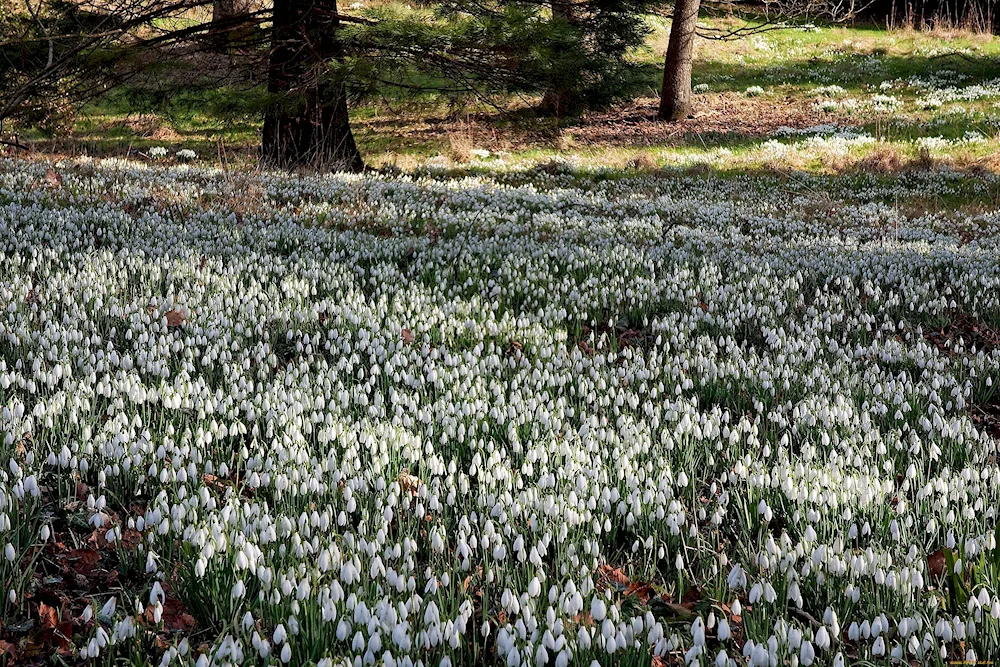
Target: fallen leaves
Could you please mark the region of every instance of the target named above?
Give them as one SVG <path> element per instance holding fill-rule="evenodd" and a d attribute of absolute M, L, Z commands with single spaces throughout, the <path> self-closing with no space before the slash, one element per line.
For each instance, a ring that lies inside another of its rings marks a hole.
<path fill-rule="evenodd" d="M 86 576 L 91 574 L 101 559 L 101 555 L 94 549 L 90 548 L 72 550 L 57 554 L 56 558 L 57 562 L 61 562 L 66 570 L 74 572 L 80 575 Z"/>
<path fill-rule="evenodd" d="M 165 320 L 166 318 L 168 328 L 174 328 L 182 326 L 186 320 L 184 313 L 182 311 L 175 309 L 171 309 L 164 314 Z"/>
<path fill-rule="evenodd" d="M 588 356 L 592 356 L 597 353 L 597 349 L 589 342 L 592 337 L 595 343 L 603 336 L 607 344 L 613 343 L 615 347 L 619 349 L 628 347 L 635 348 L 641 348 L 647 345 L 655 338 L 650 330 L 622 325 L 610 326 L 606 323 L 601 323 L 592 328 L 587 325 L 582 326 L 576 345 Z"/>
<path fill-rule="evenodd" d="M 617 568 L 607 564 L 600 564 L 597 571 L 598 585 L 599 591 L 611 587 L 624 596 L 634 598 L 643 604 L 647 603 L 658 595 L 651 582 L 631 581 L 621 568 Z"/>
<path fill-rule="evenodd" d="M 46 172 L 44 182 L 47 187 L 55 189 L 61 187 L 63 182 L 63 176 L 50 167 Z"/>
<path fill-rule="evenodd" d="M 967 313 L 954 311 L 950 311 L 948 324 L 924 332 L 924 338 L 931 343 L 945 356 L 953 356 L 958 346 L 970 347 L 974 345 L 976 349 L 988 353 L 993 350 L 1000 349 L 1000 331 Z"/>
<path fill-rule="evenodd" d="M 38 608 L 39 626 L 37 632 L 39 643 L 54 643 L 62 651 L 72 652 L 72 639 L 74 632 L 74 625 L 68 609 L 61 613 L 53 607 L 40 603 Z"/>
<path fill-rule="evenodd" d="M 417 495 L 419 489 L 423 484 L 422 480 L 410 474 L 408 469 L 403 469 L 400 474 L 397 480 L 399 484 L 400 488 L 403 493 L 408 493 L 411 497 Z"/>
<path fill-rule="evenodd" d="M 187 315 L 182 309 L 176 308 L 172 308 L 164 313 L 163 313 L 162 317 L 166 319 L 167 328 L 176 328 L 182 326 L 187 320 Z M 151 304 L 146 307 L 146 312 L 152 319 L 157 311 L 156 307 Z"/>
<path fill-rule="evenodd" d="M 604 591 L 610 588 L 626 599 L 646 608 L 656 616 L 668 622 L 689 622 L 697 616 L 696 608 L 706 614 L 709 607 L 730 617 L 733 623 L 740 623 L 741 617 L 731 614 L 729 607 L 722 603 L 714 602 L 704 597 L 704 591 L 697 587 L 687 588 L 679 602 L 674 600 L 666 593 L 660 594 L 651 581 L 631 580 L 622 569 L 608 564 L 600 564 L 597 569 L 596 583 L 599 591 Z M 580 622 L 593 622 L 588 613 L 585 620 L 581 617 Z"/>
<path fill-rule="evenodd" d="M 214 489 L 219 493 L 224 494 L 231 488 L 235 488 L 235 483 L 231 480 L 221 478 L 213 474 L 207 473 L 203 473 L 201 476 L 201 480 L 205 485 Z"/>
<path fill-rule="evenodd" d="M 139 506 L 102 509 L 103 526 L 95 526 L 90 522 L 95 512 L 85 506 L 92 489 L 78 477 L 70 488 L 68 497 L 54 495 L 52 487 L 40 486 L 42 501 L 50 530 L 49 537 L 27 554 L 34 566 L 23 592 L 21 604 L 0 620 L 0 664 L 48 666 L 56 656 L 75 665 L 78 649 L 86 643 L 100 620 L 85 609 L 101 605 L 111 591 L 120 590 L 123 583 L 135 584 L 148 576 L 134 565 L 135 558 L 122 559 L 122 554 L 132 550 L 142 541 L 142 535 L 134 529 L 125 530 L 119 512 L 141 514 L 144 510 Z M 193 621 L 179 601 L 167 601 L 164 625 L 154 628 L 155 632 L 189 631 Z M 107 531 L 114 526 L 119 536 L 112 546 L 107 541 Z"/>
<path fill-rule="evenodd" d="M 624 573 L 621 568 L 616 568 L 606 564 L 600 564 L 597 571 L 598 577 L 598 587 L 601 588 L 601 583 L 606 588 L 608 584 L 616 584 L 621 587 L 625 587 L 629 585 L 629 578 Z"/>
<path fill-rule="evenodd" d="M 43 627 L 54 628 L 59 625 L 59 615 L 56 609 L 44 603 L 40 603 L 38 609 L 39 622 Z"/>
<path fill-rule="evenodd" d="M 938 578 L 942 577 L 945 573 L 947 560 L 944 550 L 940 549 L 927 556 L 927 563 L 928 571 L 933 577 Z"/>
<path fill-rule="evenodd" d="M 171 594 L 170 585 L 165 582 L 162 586 L 165 592 L 165 598 L 161 604 L 162 610 L 159 621 L 164 631 L 188 633 L 195 628 L 196 622 L 194 618 L 187 610 L 181 601 Z M 143 617 L 147 624 L 152 626 L 156 625 L 154 605 L 148 605 L 144 611 Z"/>
<path fill-rule="evenodd" d="M 56 654 L 64 658 L 69 658 L 75 654 L 73 639 L 74 634 L 85 629 L 82 619 L 75 618 L 71 612 L 69 598 L 45 591 L 39 591 L 29 601 L 28 609 L 30 616 L 21 622 L 0 627 L 3 631 L 4 638 L 0 640 L 0 658 L 4 658 L 4 664 L 48 664 L 50 658 Z"/>

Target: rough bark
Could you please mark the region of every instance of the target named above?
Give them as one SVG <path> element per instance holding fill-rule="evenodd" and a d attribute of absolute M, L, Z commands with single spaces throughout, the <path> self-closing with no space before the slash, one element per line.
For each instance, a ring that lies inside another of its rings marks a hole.
<path fill-rule="evenodd" d="M 218 50 L 227 50 L 234 36 L 244 32 L 240 22 L 240 17 L 249 17 L 250 10 L 248 0 L 213 0 L 212 9 L 212 23 L 209 35 Z"/>
<path fill-rule="evenodd" d="M 238 0 L 213 0 L 213 6 L 212 23 L 218 23 L 237 16 L 242 12 L 245 13 L 245 6 Z"/>
<path fill-rule="evenodd" d="M 575 91 L 570 87 L 561 82 L 557 82 L 554 86 L 545 92 L 540 106 L 544 112 L 559 116 L 571 110 L 578 102 Z M 551 10 L 553 19 L 565 21 L 572 26 L 576 18 L 572 0 L 551 0 Z"/>
<path fill-rule="evenodd" d="M 364 164 L 352 133 L 349 121 L 346 84 L 332 72 L 329 65 L 343 60 L 343 50 L 337 35 L 339 23 L 336 0 L 275 0 L 273 8 L 272 40 L 268 71 L 268 91 L 274 101 L 266 113 L 263 127 L 261 161 L 266 166 L 287 169 L 305 167 L 356 172 L 364 170 Z"/>
<path fill-rule="evenodd" d="M 660 120 L 674 121 L 688 117 L 691 112 L 691 84 L 693 51 L 700 4 L 700 0 L 675 0 L 673 18 L 665 60 L 662 88 L 658 116 Z"/>

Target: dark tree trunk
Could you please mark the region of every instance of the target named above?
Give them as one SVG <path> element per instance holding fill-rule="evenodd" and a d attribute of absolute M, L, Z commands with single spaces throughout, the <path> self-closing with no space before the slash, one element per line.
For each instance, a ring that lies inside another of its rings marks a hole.
<path fill-rule="evenodd" d="M 574 108 L 578 101 L 575 91 L 564 82 L 558 81 L 544 94 L 541 104 L 541 108 L 544 112 L 559 116 Z M 576 19 L 573 4 L 574 0 L 551 0 L 551 10 L 553 19 L 564 21 L 573 26 Z"/>
<path fill-rule="evenodd" d="M 241 11 L 240 3 L 236 0 L 213 0 L 213 6 L 212 23 L 218 23 L 239 15 Z"/>
<path fill-rule="evenodd" d="M 224 51 L 228 48 L 232 37 L 244 31 L 245 26 L 241 25 L 240 18 L 249 16 L 249 8 L 247 0 L 213 0 L 212 9 L 212 25 L 209 33 L 217 50 Z"/>
<path fill-rule="evenodd" d="M 266 166 L 286 169 L 304 167 L 359 172 L 365 168 L 350 127 L 345 82 L 330 69 L 330 64 L 342 61 L 344 53 L 337 35 L 339 23 L 336 0 L 274 0 L 272 38 L 268 72 L 268 91 L 273 100 L 264 118 L 261 161 Z"/>
<path fill-rule="evenodd" d="M 675 0 L 673 18 L 666 55 L 658 116 L 660 120 L 678 120 L 689 116 L 691 112 L 691 84 L 693 51 L 700 4 L 700 0 Z"/>

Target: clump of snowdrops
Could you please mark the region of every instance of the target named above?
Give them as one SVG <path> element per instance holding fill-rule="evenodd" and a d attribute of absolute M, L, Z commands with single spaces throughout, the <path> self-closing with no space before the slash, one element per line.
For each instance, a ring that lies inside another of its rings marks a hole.
<path fill-rule="evenodd" d="M 164 664 L 539 665 L 648 664 L 653 656 L 700 665 L 842 665 L 860 661 L 937 663 L 997 655 L 1000 618 L 996 509 L 1000 487 L 996 440 L 974 421 L 972 407 L 996 405 L 1000 351 L 956 335 L 940 346 L 930 334 L 960 319 L 995 328 L 1000 320 L 1000 231 L 996 214 L 904 216 L 894 202 L 910 197 L 980 196 L 997 183 L 931 171 L 893 179 L 809 177 L 791 183 L 741 177 L 610 178 L 545 169 L 480 176 L 237 176 L 205 169 L 148 167 L 126 162 L 44 164 L 0 161 L 0 542 L 4 621 L 26 617 L 31 608 L 33 555 L 50 539 L 51 507 L 74 500 L 83 483 L 87 520 L 122 561 L 138 563 L 120 590 L 93 591 L 72 649 L 79 660 L 147 660 Z M 192 615 L 197 638 L 163 632 L 163 609 L 179 603 Z M 653 589 L 640 599 L 601 575 L 609 566 Z M 944 572 L 931 570 L 931 554 L 945 558 Z"/>

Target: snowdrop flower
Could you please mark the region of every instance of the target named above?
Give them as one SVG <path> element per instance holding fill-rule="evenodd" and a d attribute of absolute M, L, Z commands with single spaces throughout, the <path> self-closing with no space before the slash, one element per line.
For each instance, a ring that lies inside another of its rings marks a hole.
<path fill-rule="evenodd" d="M 105 603 L 98 614 L 98 618 L 105 622 L 110 622 L 110 620 L 114 615 L 116 607 L 116 598 L 111 596 Z"/>
<path fill-rule="evenodd" d="M 821 626 L 816 632 L 815 637 L 815 645 L 822 650 L 826 650 L 830 647 L 831 641 L 829 634 L 825 626 Z"/>
<path fill-rule="evenodd" d="M 719 640 L 723 642 L 728 641 L 731 635 L 730 628 L 728 621 L 723 617 L 719 622 L 717 632 L 717 636 Z"/>
<path fill-rule="evenodd" d="M 232 599 L 240 599 L 244 597 L 246 593 L 246 589 L 245 585 L 242 580 L 238 580 L 232 588 L 231 595 Z"/>
<path fill-rule="evenodd" d="M 149 594 L 149 603 L 152 605 L 165 600 L 165 594 L 159 581 L 154 581 Z"/>
<path fill-rule="evenodd" d="M 967 566 L 992 549 L 1000 475 L 992 464 L 996 444 L 969 415 L 992 395 L 1000 360 L 973 330 L 1000 307 L 1000 243 L 986 213 L 901 215 L 894 203 L 934 197 L 955 200 L 996 184 L 939 169 L 872 181 L 805 174 L 792 185 L 765 177 L 610 178 L 568 161 L 509 172 L 318 175 L 245 174 L 199 166 L 73 159 L 50 164 L 0 159 L 0 333 L 8 353 L 0 361 L 0 438 L 8 455 L 0 464 L 0 527 L 14 551 L 8 570 L 32 550 L 13 535 L 54 537 L 35 498 L 64 492 L 112 547 L 134 550 L 153 590 L 127 592 L 124 615 L 110 598 L 96 620 L 106 633 L 77 647 L 90 659 L 137 645 L 140 613 L 164 618 L 175 593 L 164 583 L 174 571 L 238 623 L 189 657 L 207 664 L 296 661 L 296 640 L 313 647 L 320 617 L 333 657 L 351 649 L 364 664 L 451 664 L 475 626 L 504 663 L 570 666 L 601 652 L 625 663 L 645 651 L 705 664 L 847 663 L 834 648 L 843 631 L 893 660 L 917 660 L 971 646 L 1000 616 L 1000 600 L 981 586 L 965 608 L 927 615 L 927 544 L 943 543 Z M 732 611 L 696 620 L 683 632 L 615 596 L 666 562 L 696 586 L 724 575 Z M 880 112 L 904 102 L 903 89 L 953 105 L 998 96 L 999 86 L 945 76 L 929 81 L 899 81 L 853 102 L 833 86 L 815 96 L 844 112 Z M 831 123 L 782 130 L 749 152 L 785 160 L 843 160 L 876 141 L 860 131 Z M 804 603 L 803 581 L 833 601 L 818 626 L 806 630 L 788 607 Z M 761 622 L 741 625 L 742 656 L 710 648 L 712 631 L 729 651 L 745 599 Z M 623 534 L 635 553 L 635 580 L 613 569 Z M 472 620 L 480 606 L 504 609 L 504 619 Z M 186 659 L 180 643 L 164 652 L 166 662 Z M 9 585 L 10 607 L 24 606 L 17 583 Z M 707 158 L 713 167 L 733 158 L 719 150 Z M 143 492 L 141 512 L 126 499 Z"/>
<path fill-rule="evenodd" d="M 801 664 L 807 667 L 812 664 L 815 658 L 815 652 L 812 643 L 808 641 L 804 641 L 802 644 L 799 652 L 800 656 Z"/>
<path fill-rule="evenodd" d="M 591 606 L 590 613 L 595 621 L 600 622 L 606 618 L 607 612 L 607 608 L 603 600 L 597 597 L 594 597 L 591 602 Z"/>

